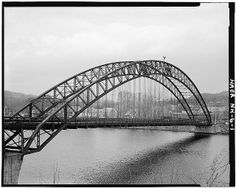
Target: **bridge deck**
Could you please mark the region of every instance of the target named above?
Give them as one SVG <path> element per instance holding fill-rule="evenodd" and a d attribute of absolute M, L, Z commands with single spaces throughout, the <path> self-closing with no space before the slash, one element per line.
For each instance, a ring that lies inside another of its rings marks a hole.
<path fill-rule="evenodd" d="M 135 126 L 181 126 L 185 125 L 206 126 L 205 122 L 194 121 L 190 120 L 161 120 L 159 119 L 153 120 L 135 119 L 119 118 L 105 118 L 101 119 L 81 119 L 77 121 L 67 123 L 67 126 L 65 129 L 74 129 L 78 128 L 95 127 L 104 127 Z M 18 130 L 22 128 L 25 130 L 34 130 L 41 121 L 25 120 L 16 120 L 6 119 L 4 122 L 4 129 L 7 130 Z M 56 121 L 50 121 L 46 122 L 43 126 L 44 129 L 58 129 L 61 125 L 66 123 L 67 122 L 62 122 L 58 121 L 54 120 Z"/>

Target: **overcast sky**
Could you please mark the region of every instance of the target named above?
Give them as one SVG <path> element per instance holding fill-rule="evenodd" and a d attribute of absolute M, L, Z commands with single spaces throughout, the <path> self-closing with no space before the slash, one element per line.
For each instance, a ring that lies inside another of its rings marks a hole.
<path fill-rule="evenodd" d="M 167 56 L 166 61 L 175 65 L 184 71 L 194 82 L 200 91 L 209 93 L 220 92 L 228 89 L 228 4 L 224 3 L 210 3 L 208 4 L 203 4 L 199 7 L 187 8 L 172 8 L 144 7 L 137 8 L 125 7 L 118 8 L 112 7 L 99 8 L 85 7 L 51 8 L 47 7 L 35 8 L 31 7 L 25 8 L 21 7 L 17 8 L 5 8 L 5 23 L 4 27 L 5 31 L 5 89 L 7 90 L 38 95 L 48 89 L 67 78 L 97 65 L 111 62 L 127 60 L 157 59 L 162 60 L 162 56 Z"/>

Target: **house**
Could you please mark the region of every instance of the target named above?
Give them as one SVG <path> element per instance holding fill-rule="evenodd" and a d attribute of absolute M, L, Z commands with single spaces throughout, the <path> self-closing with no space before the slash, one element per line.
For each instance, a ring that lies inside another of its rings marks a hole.
<path fill-rule="evenodd" d="M 222 112 L 226 111 L 226 107 L 225 106 L 219 107 L 211 106 L 213 107 L 208 107 L 208 110 L 212 112 Z"/>
<path fill-rule="evenodd" d="M 137 114 L 137 109 L 129 109 L 124 115 L 125 118 L 135 118 L 138 113 Z"/>
<path fill-rule="evenodd" d="M 8 115 L 7 111 L 8 113 L 8 109 L 6 105 L 4 107 L 4 116 L 7 116 Z"/>
<path fill-rule="evenodd" d="M 79 115 L 79 117 L 91 117 L 106 118 L 116 118 L 117 116 L 117 111 L 113 108 L 108 108 L 98 109 L 91 107 L 93 108 L 89 108 L 84 111 L 84 112 Z"/>
<path fill-rule="evenodd" d="M 187 115 L 186 111 L 182 111 L 180 112 L 170 112 L 171 117 L 176 117 L 182 119 L 188 119 L 188 115 Z"/>
<path fill-rule="evenodd" d="M 104 110 L 104 117 L 112 118 L 116 118 L 118 113 L 117 112 L 114 108 L 106 108 L 102 109 Z"/>

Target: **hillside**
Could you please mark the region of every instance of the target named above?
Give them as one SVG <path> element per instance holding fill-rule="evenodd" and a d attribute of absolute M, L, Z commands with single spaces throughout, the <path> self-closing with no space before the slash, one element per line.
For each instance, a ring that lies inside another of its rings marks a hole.
<path fill-rule="evenodd" d="M 202 93 L 202 96 L 205 101 L 207 105 L 220 106 L 224 106 L 228 104 L 228 91 L 224 91 L 222 92 L 213 94 L 207 93 Z"/>
<path fill-rule="evenodd" d="M 11 113 L 15 112 L 21 108 L 31 100 L 35 98 L 37 96 L 20 93 L 9 91 L 4 91 L 4 106 L 7 107 L 7 113 L 11 112 Z M 208 106 L 226 106 L 228 103 L 228 91 L 224 91 L 222 92 L 213 94 L 207 93 L 202 93 L 202 95 L 204 99 Z M 191 102 L 190 103 L 192 102 L 191 99 L 187 101 Z M 110 106 L 111 108 L 114 104 Z"/>
<path fill-rule="evenodd" d="M 31 95 L 29 95 L 21 93 L 9 91 L 5 90 L 7 91 L 4 91 L 4 105 L 9 111 L 14 112 L 20 109 L 21 108 L 31 100 L 37 96 Z"/>

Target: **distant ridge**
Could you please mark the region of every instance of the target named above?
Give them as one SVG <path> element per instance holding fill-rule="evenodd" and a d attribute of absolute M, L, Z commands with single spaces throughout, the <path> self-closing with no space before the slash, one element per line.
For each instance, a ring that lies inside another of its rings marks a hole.
<path fill-rule="evenodd" d="M 220 103 L 218 102 L 224 103 L 228 103 L 228 91 L 223 91 L 219 93 L 212 93 L 214 94 L 210 93 L 202 93 L 202 97 L 203 97 L 206 103 L 212 102 L 217 103 L 217 102 Z"/>
<path fill-rule="evenodd" d="M 16 92 L 9 91 L 5 90 L 4 93 L 4 99 L 3 103 L 5 107 L 6 106 L 9 109 L 14 109 L 14 111 L 18 110 L 28 103 L 31 102 L 29 101 L 33 99 L 37 96 L 33 95 L 27 94 Z"/>
<path fill-rule="evenodd" d="M 4 99 L 3 104 L 9 109 L 16 111 L 20 109 L 25 105 L 31 101 L 33 99 L 37 97 L 36 95 L 27 94 L 5 90 L 4 93 Z M 212 103 L 216 105 L 216 106 L 220 106 L 224 105 L 224 106 L 228 104 L 228 91 L 223 91 L 219 93 L 202 93 L 202 95 L 204 99 L 207 104 Z"/>

